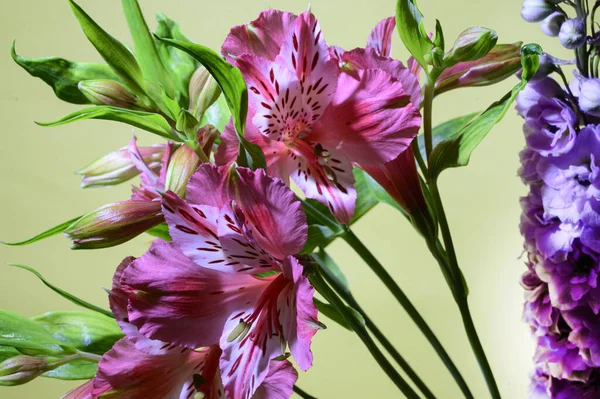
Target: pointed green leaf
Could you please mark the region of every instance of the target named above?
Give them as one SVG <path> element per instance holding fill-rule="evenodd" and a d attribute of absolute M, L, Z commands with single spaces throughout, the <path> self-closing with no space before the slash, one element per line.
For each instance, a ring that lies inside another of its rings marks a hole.
<path fill-rule="evenodd" d="M 241 72 L 235 67 L 226 62 L 223 58 L 212 50 L 204 46 L 197 44 L 163 38 L 157 38 L 168 44 L 185 51 L 196 59 L 206 68 L 219 84 L 231 113 L 237 136 L 240 142 L 240 146 L 238 158 L 238 164 L 242 166 L 247 166 L 253 169 L 260 168 L 266 169 L 266 163 L 264 155 L 260 147 L 247 141 L 244 137 L 244 131 L 247 113 L 248 101 L 248 97 L 246 85 Z"/>
<path fill-rule="evenodd" d="M 312 256 L 319 264 L 320 270 L 327 274 L 328 277 L 337 282 L 338 286 L 343 288 L 346 293 L 350 293 L 350 286 L 347 278 L 334 260 L 324 251 L 320 251 L 317 253 L 313 253 Z"/>
<path fill-rule="evenodd" d="M 94 63 L 84 63 L 72 62 L 62 58 L 54 57 L 48 57 L 32 59 L 25 58 L 17 54 L 15 50 L 15 42 L 13 41 L 11 48 L 11 56 L 14 61 L 32 76 L 40 78 L 52 88 L 56 96 L 60 99 L 67 102 L 77 104 L 90 104 L 89 100 L 78 88 L 79 81 L 104 79 L 115 80 L 119 80 L 116 74 L 107 65 Z"/>
<path fill-rule="evenodd" d="M 33 355 L 58 355 L 66 353 L 73 353 L 74 349 L 67 346 L 63 347 L 61 342 L 40 325 L 33 321 L 10 311 L 0 309 L 0 345 L 12 347 L 24 354 Z"/>
<path fill-rule="evenodd" d="M 216 128 L 221 132 L 223 132 L 225 127 L 231 118 L 231 112 L 228 107 L 224 96 L 222 94 L 216 102 L 207 109 L 202 116 L 200 123 L 201 127 L 208 124 L 212 125 Z"/>
<path fill-rule="evenodd" d="M 107 63 L 129 88 L 137 94 L 144 95 L 145 91 L 144 77 L 140 68 L 133 54 L 120 42 L 101 28 L 84 10 L 71 0 L 68 1 L 85 34 L 88 39 L 94 46 L 102 57 Z"/>
<path fill-rule="evenodd" d="M 183 108 L 187 108 L 189 105 L 188 91 L 190 78 L 194 72 L 200 65 L 194 58 L 185 52 L 172 46 L 166 44 L 159 40 L 155 40 L 157 50 L 163 64 L 171 75 L 175 77 L 175 85 L 179 94 L 178 103 Z M 157 13 L 156 18 L 158 25 L 156 31 L 156 36 L 164 38 L 173 39 L 184 42 L 193 43 L 182 33 L 179 25 L 161 13 Z"/>
<path fill-rule="evenodd" d="M 528 81 L 535 73 L 539 65 L 539 54 L 543 53 L 538 45 L 528 45 L 523 48 L 522 55 L 523 74 L 522 81 L 501 99 L 493 104 L 485 111 L 470 122 L 458 132 L 440 143 L 431 153 L 429 172 L 432 178 L 437 179 L 442 171 L 448 168 L 464 166 L 468 164 L 471 154 L 496 124 L 500 122 L 511 107 L 518 94 L 526 85 Z"/>
<path fill-rule="evenodd" d="M 149 30 L 137 0 L 122 0 L 122 4 L 124 12 L 134 43 L 136 57 L 145 79 L 155 84 L 158 84 L 163 87 L 168 96 L 172 98 L 176 96 L 174 83 L 171 77 L 167 72 L 159 56 L 152 36 Z"/>
<path fill-rule="evenodd" d="M 79 216 L 54 227 L 26 240 L 18 242 L 10 242 L 0 241 L 1 244 L 12 246 L 21 246 L 28 245 L 64 232 L 65 229 L 78 220 L 83 216 Z"/>
<path fill-rule="evenodd" d="M 406 216 L 406 213 L 376 181 L 364 171 L 355 167 L 353 171 L 355 179 L 355 188 L 357 192 L 357 198 L 355 212 L 352 222 L 353 223 L 363 216 L 379 202 L 383 202 L 393 207 L 398 210 Z"/>
<path fill-rule="evenodd" d="M 52 127 L 58 126 L 82 120 L 96 119 L 116 121 L 125 123 L 153 133 L 172 140 L 176 140 L 176 138 L 172 133 L 171 127 L 165 118 L 158 114 L 139 111 L 129 110 L 108 106 L 98 106 L 87 108 L 76 111 L 64 117 L 52 122 L 36 122 L 39 126 Z"/>
<path fill-rule="evenodd" d="M 396 8 L 396 25 L 400 36 L 405 46 L 420 65 L 427 70 L 428 65 L 425 60 L 425 55 L 429 53 L 433 47 L 433 43 L 429 38 L 426 30 L 424 26 L 423 17 L 416 4 L 416 0 L 398 0 Z"/>
<path fill-rule="evenodd" d="M 114 318 L 113 314 L 109 311 L 98 307 L 67 292 L 55 286 L 46 280 L 38 271 L 31 267 L 25 265 L 15 264 L 8 264 L 11 266 L 23 269 L 29 271 L 41 280 L 43 284 L 59 295 L 71 302 L 77 305 L 82 307 L 99 313 L 104 315 L 108 317 Z"/>
<path fill-rule="evenodd" d="M 158 238 L 162 239 L 166 241 L 172 241 L 168 228 L 168 226 L 166 223 L 162 223 L 158 225 L 153 227 L 146 231 L 146 233 Z"/>
<path fill-rule="evenodd" d="M 472 113 L 467 115 L 457 117 L 447 121 L 433 128 L 432 135 L 432 144 L 434 148 L 441 142 L 456 134 L 468 123 L 476 116 L 481 113 Z M 417 136 L 419 149 L 422 157 L 426 159 L 426 153 L 424 135 L 421 134 Z"/>
<path fill-rule="evenodd" d="M 333 240 L 341 235 L 341 232 L 336 233 L 328 227 L 316 224 L 312 224 L 308 226 L 308 235 L 307 240 L 301 252 L 303 254 L 309 254 L 313 252 L 316 248 L 324 248 L 332 242 Z"/>
<path fill-rule="evenodd" d="M 349 331 L 354 331 L 350 325 L 343 316 L 339 313 L 335 307 L 328 303 L 323 302 L 317 298 L 313 298 L 313 301 L 318 311 L 325 316 L 336 323 Z"/>

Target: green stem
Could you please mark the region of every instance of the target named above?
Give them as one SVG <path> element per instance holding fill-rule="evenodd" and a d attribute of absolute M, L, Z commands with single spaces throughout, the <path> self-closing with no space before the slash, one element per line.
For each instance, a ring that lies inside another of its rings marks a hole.
<path fill-rule="evenodd" d="M 468 292 L 463 280 L 462 274 L 458 263 L 451 233 L 443 205 L 436 181 L 431 181 L 429 185 L 438 217 L 447 255 L 448 261 L 454 282 L 454 290 L 461 289 L 454 295 L 458 305 L 466 332 L 471 346 L 487 384 L 490 393 L 493 399 L 500 399 L 501 396 L 490 365 L 480 341 L 473 322 L 469 309 L 467 299 Z"/>
<path fill-rule="evenodd" d="M 346 320 L 362 341 L 379 365 L 401 392 L 405 395 L 407 399 L 420 399 L 416 393 L 397 371 L 378 347 L 361 323 L 338 296 L 322 278 L 318 272 L 311 275 L 311 281 L 315 287 L 336 309 Z"/>
<path fill-rule="evenodd" d="M 578 62 L 578 66 L 581 72 L 586 78 L 589 77 L 588 72 L 588 68 L 589 64 L 588 60 L 589 54 L 587 48 L 587 43 L 583 45 L 576 49 L 576 54 Z M 584 24 L 584 31 L 587 36 L 587 17 L 582 0 L 575 0 L 575 7 L 576 13 L 578 18 L 582 20 Z"/>
<path fill-rule="evenodd" d="M 410 378 L 427 399 L 435 399 L 435 396 L 414 370 L 382 332 L 357 302 L 351 293 L 345 290 L 336 279 L 332 278 L 327 272 L 326 268 L 322 267 L 321 262 L 318 261 L 321 270 L 325 279 L 333 288 L 338 295 L 351 307 L 357 311 L 363 316 L 366 326 L 406 374 Z"/>
<path fill-rule="evenodd" d="M 455 380 L 466 398 L 472 399 L 474 398 L 458 369 L 436 336 L 415 307 L 405 294 L 381 264 L 356 236 L 349 228 L 343 236 L 345 240 L 360 256 L 386 286 L 426 338 L 432 346 Z"/>
<path fill-rule="evenodd" d="M 423 123 L 426 153 L 426 158 L 428 163 L 433 148 L 432 127 L 432 105 L 434 96 L 435 84 L 435 79 L 431 79 L 429 76 L 425 75 L 424 97 L 423 106 Z"/>
<path fill-rule="evenodd" d="M 317 398 L 309 394 L 296 385 L 294 385 L 293 389 L 296 394 L 305 399 L 317 399 Z"/>

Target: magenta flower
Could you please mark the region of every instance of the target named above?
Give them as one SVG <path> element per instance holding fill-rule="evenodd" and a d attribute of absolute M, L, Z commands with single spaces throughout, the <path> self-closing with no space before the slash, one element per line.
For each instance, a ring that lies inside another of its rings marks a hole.
<path fill-rule="evenodd" d="M 313 299 L 314 290 L 303 273 L 303 268 L 293 255 L 301 251 L 307 236 L 306 220 L 299 201 L 285 184 L 266 175 L 262 170 L 255 172 L 242 168 L 230 170 L 203 163 L 191 178 L 185 201 L 172 192 L 164 193 L 163 210 L 173 241 L 169 243 L 157 241 L 148 252 L 125 269 L 120 278 L 123 293 L 128 297 L 128 322 L 139 328 L 139 332 L 148 338 L 191 349 L 219 344 L 221 349 L 220 368 L 225 392 L 230 399 L 251 398 L 268 375 L 273 359 L 284 354 L 287 346 L 299 367 L 304 371 L 312 365 L 311 338 L 320 327 Z M 270 276 L 261 278 L 254 275 L 271 271 Z"/>
<path fill-rule="evenodd" d="M 261 146 L 266 156 L 269 173 L 286 181 L 291 177 L 307 196 L 323 202 L 341 223 L 349 223 L 354 211 L 356 197 L 351 163 L 380 164 L 392 160 L 404 151 L 418 131 L 419 111 L 410 101 L 410 94 L 394 74 L 374 62 L 372 66 L 354 70 L 340 69 L 330 53 L 317 20 L 311 13 L 305 12 L 299 16 L 269 9 L 261 14 L 258 19 L 249 24 L 232 28 L 221 50 L 241 71 L 249 88 L 249 110 L 246 134 L 247 139 Z M 237 144 L 231 124 L 224 133 L 216 159 L 218 163 L 227 164 L 235 159 Z"/>

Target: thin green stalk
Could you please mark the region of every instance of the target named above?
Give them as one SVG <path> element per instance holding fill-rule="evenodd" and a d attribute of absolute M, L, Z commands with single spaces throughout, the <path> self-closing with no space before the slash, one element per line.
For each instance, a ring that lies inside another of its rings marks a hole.
<path fill-rule="evenodd" d="M 381 351 L 356 316 L 348 308 L 340 298 L 322 278 L 318 272 L 311 275 L 311 281 L 315 287 L 336 309 L 346 320 L 350 325 L 354 331 L 362 341 L 379 365 L 401 392 L 405 395 L 407 399 L 420 399 L 413 389 L 402 377 Z"/>
<path fill-rule="evenodd" d="M 428 163 L 433 148 L 432 127 L 432 104 L 434 96 L 435 84 L 435 79 L 430 79 L 432 78 L 426 75 L 425 76 L 424 94 L 423 109 L 423 122 L 424 134 L 426 153 L 426 158 Z"/>
<path fill-rule="evenodd" d="M 468 293 L 462 281 L 462 275 L 458 263 L 449 226 L 441 198 L 436 181 L 430 182 L 430 188 L 434 203 L 439 219 L 439 223 L 443 238 L 450 268 L 454 276 L 455 288 L 462 287 L 462 291 L 461 295 L 455 295 L 459 308 L 465 329 L 467 333 L 470 344 L 486 381 L 489 391 L 493 399 L 500 399 L 501 396 L 490 365 L 477 333 L 468 307 L 467 296 Z"/>
<path fill-rule="evenodd" d="M 357 302 L 351 293 L 347 291 L 341 286 L 337 280 L 332 278 L 322 266 L 319 260 L 319 265 L 325 279 L 333 288 L 338 295 L 351 307 L 360 313 L 364 318 L 366 327 L 370 330 L 375 337 L 417 387 L 427 399 L 435 399 L 435 396 L 410 365 L 397 350 Z"/>
<path fill-rule="evenodd" d="M 305 399 L 317 399 L 316 397 L 309 394 L 296 385 L 294 385 L 293 389 L 296 394 Z"/>
<path fill-rule="evenodd" d="M 447 368 L 457 383 L 466 398 L 472 399 L 474 398 L 458 369 L 438 339 L 412 303 L 381 264 L 351 230 L 348 229 L 342 237 L 360 256 L 386 286 L 427 339 Z"/>

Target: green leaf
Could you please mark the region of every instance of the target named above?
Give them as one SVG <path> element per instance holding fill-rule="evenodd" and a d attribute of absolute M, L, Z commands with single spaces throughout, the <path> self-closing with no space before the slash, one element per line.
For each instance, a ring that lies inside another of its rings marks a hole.
<path fill-rule="evenodd" d="M 136 57 L 139 63 L 144 78 L 155 84 L 159 84 L 171 99 L 176 96 L 174 83 L 171 77 L 167 72 L 160 58 L 152 36 L 149 30 L 137 0 L 122 0 L 122 4 L 124 12 L 134 43 Z"/>
<path fill-rule="evenodd" d="M 120 42 L 101 28 L 84 10 L 71 0 L 68 1 L 83 31 L 88 39 L 107 63 L 129 88 L 137 94 L 144 95 L 145 89 L 144 77 L 140 68 L 133 54 Z"/>
<path fill-rule="evenodd" d="M 146 231 L 146 233 L 158 238 L 160 238 L 166 241 L 172 241 L 168 228 L 168 226 L 166 223 L 162 223 L 158 225 L 153 227 Z"/>
<path fill-rule="evenodd" d="M 110 106 L 97 106 L 93 107 L 81 109 L 55 121 L 46 123 L 36 122 L 39 126 L 52 127 L 58 126 L 82 120 L 96 119 L 116 121 L 125 123 L 153 133 L 172 140 L 176 139 L 172 132 L 171 127 L 165 118 L 158 114 L 140 111 L 128 110 Z"/>
<path fill-rule="evenodd" d="M 204 46 L 197 44 L 163 38 L 157 38 L 164 42 L 185 51 L 201 63 L 215 79 L 219 85 L 223 93 L 231 113 L 237 136 L 240 142 L 240 147 L 238 157 L 238 164 L 242 166 L 247 166 L 253 169 L 260 168 L 266 169 L 266 163 L 264 155 L 260 147 L 247 141 L 244 137 L 244 130 L 247 113 L 248 97 L 246 85 L 241 73 L 238 69 L 228 63 L 219 55 L 212 50 Z"/>
<path fill-rule="evenodd" d="M 114 343 L 124 336 L 114 318 L 111 318 L 98 313 L 79 311 L 58 311 L 56 312 L 49 312 L 39 316 L 33 317 L 31 320 L 39 325 L 54 337 L 58 341 L 63 345 L 82 351 L 99 355 L 102 355 L 112 347 Z"/>
<path fill-rule="evenodd" d="M 328 277 L 337 282 L 338 286 L 343 288 L 345 293 L 350 293 L 350 286 L 347 278 L 341 270 L 335 261 L 324 251 L 320 251 L 317 253 L 313 253 L 312 256 L 319 264 L 321 266 L 321 270 L 326 273 Z"/>
<path fill-rule="evenodd" d="M 12 59 L 32 76 L 40 78 L 52 88 L 56 96 L 60 99 L 67 102 L 77 104 L 90 104 L 88 98 L 79 90 L 78 85 L 79 81 L 107 79 L 116 81 L 120 79 L 117 76 L 107 65 L 94 63 L 84 63 L 72 62 L 62 58 L 54 57 L 48 57 L 32 59 L 25 58 L 17 54 L 15 50 L 15 41 L 13 41 L 10 49 Z"/>
<path fill-rule="evenodd" d="M 420 65 L 427 70 L 427 64 L 425 60 L 425 55 L 429 53 L 433 47 L 433 43 L 429 38 L 426 30 L 424 26 L 423 17 L 416 4 L 416 0 L 398 0 L 396 8 L 396 25 L 400 36 L 405 46 Z"/>
<path fill-rule="evenodd" d="M 98 364 L 87 360 L 73 360 L 41 375 L 43 377 L 65 380 L 85 380 L 93 378 L 96 374 L 98 369 Z"/>
<path fill-rule="evenodd" d="M 353 331 L 352 327 L 346 320 L 343 315 L 339 313 L 335 307 L 330 304 L 321 301 L 317 298 L 313 298 L 313 301 L 318 311 L 328 318 L 349 331 Z"/>
<path fill-rule="evenodd" d="M 22 246 L 31 244 L 64 232 L 65 229 L 78 220 L 83 216 L 79 216 L 72 219 L 43 232 L 31 238 L 18 242 L 10 242 L 0 241 L 2 244 L 12 246 Z"/>
<path fill-rule="evenodd" d="M 31 267 L 25 265 L 15 264 L 8 264 L 11 266 L 23 269 L 29 271 L 41 280 L 43 284 L 59 295 L 71 302 L 77 305 L 82 307 L 99 313 L 104 315 L 108 317 L 114 318 L 113 314 L 109 311 L 98 307 L 67 292 L 55 286 L 47 281 L 38 271 Z"/>
<path fill-rule="evenodd" d="M 511 107 L 518 94 L 526 85 L 528 81 L 535 73 L 539 65 L 538 57 L 542 49 L 536 45 L 526 45 L 522 53 L 523 76 L 521 82 L 501 99 L 493 104 L 485 111 L 470 122 L 458 132 L 440 143 L 431 153 L 429 171 L 432 178 L 437 179 L 442 171 L 448 168 L 464 166 L 468 164 L 471 154 L 496 124 L 500 122 Z"/>
<path fill-rule="evenodd" d="M 354 217 L 353 218 L 352 223 L 356 222 L 359 218 L 363 216 L 379 202 L 383 202 L 395 208 L 408 217 L 406 213 L 390 195 L 370 176 L 365 171 L 355 167 L 353 171 L 355 179 L 355 188 L 357 192 L 357 198 Z"/>
<path fill-rule="evenodd" d="M 432 135 L 432 143 L 434 148 L 441 142 L 449 138 L 460 131 L 460 130 L 476 116 L 481 113 L 472 113 L 467 115 L 457 117 L 447 121 L 433 128 Z M 417 135 L 419 149 L 423 159 L 426 159 L 426 153 L 424 135 Z"/>
<path fill-rule="evenodd" d="M 177 77 L 174 82 L 178 92 L 178 100 L 180 107 L 185 108 L 189 107 L 189 99 L 188 95 L 189 83 L 191 77 L 194 72 L 200 65 L 195 59 L 185 52 L 181 50 L 166 44 L 159 40 L 155 40 L 156 47 L 163 64 L 171 75 Z M 164 38 L 173 39 L 184 42 L 193 43 L 182 33 L 179 25 L 161 13 L 157 13 L 156 18 L 158 25 L 156 32 L 156 36 Z"/>
<path fill-rule="evenodd" d="M 66 353 L 73 353 L 73 348 L 63 347 L 61 342 L 40 325 L 33 321 L 17 314 L 6 310 L 0 310 L 0 345 L 12 347 L 24 354 L 31 355 L 58 355 Z"/>
<path fill-rule="evenodd" d="M 223 132 L 225 127 L 229 122 L 231 118 L 231 113 L 228 107 L 224 96 L 222 94 L 216 102 L 207 109 L 204 113 L 200 121 L 200 127 L 210 124 L 217 128 L 221 132 Z"/>
<path fill-rule="evenodd" d="M 335 232 L 328 227 L 316 224 L 312 224 L 308 226 L 308 235 L 307 240 L 301 252 L 303 254 L 309 254 L 313 252 L 316 248 L 324 248 L 332 242 L 333 240 L 341 235 L 341 232 Z"/>

